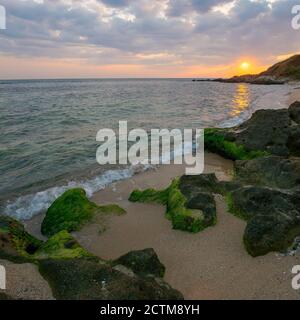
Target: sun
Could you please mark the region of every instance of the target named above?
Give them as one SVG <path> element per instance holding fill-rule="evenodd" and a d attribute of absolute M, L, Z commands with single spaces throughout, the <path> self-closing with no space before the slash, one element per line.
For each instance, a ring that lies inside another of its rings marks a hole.
<path fill-rule="evenodd" d="M 239 67 L 240 67 L 241 70 L 245 71 L 249 71 L 251 67 L 251 64 L 248 62 L 245 61 L 241 63 Z"/>

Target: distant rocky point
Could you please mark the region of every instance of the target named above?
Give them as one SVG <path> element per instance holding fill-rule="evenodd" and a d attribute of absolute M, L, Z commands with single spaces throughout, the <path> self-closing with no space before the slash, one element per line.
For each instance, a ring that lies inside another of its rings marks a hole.
<path fill-rule="evenodd" d="M 252 84 L 275 85 L 280 85 L 292 81 L 300 81 L 300 54 L 291 57 L 281 62 L 275 64 L 265 71 L 259 74 L 251 74 L 239 76 L 235 76 L 231 78 L 225 79 L 221 78 L 215 79 L 193 79 L 193 81 L 209 81 L 227 83 L 248 83 Z"/>

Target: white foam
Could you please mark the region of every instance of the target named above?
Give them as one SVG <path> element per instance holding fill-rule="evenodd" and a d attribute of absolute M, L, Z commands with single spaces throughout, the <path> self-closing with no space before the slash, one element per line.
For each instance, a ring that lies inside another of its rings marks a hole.
<path fill-rule="evenodd" d="M 90 180 L 77 182 L 75 181 L 70 181 L 66 186 L 53 187 L 43 191 L 19 197 L 14 201 L 8 203 L 5 209 L 5 214 L 12 217 L 22 220 L 27 220 L 40 213 L 48 209 L 55 199 L 56 199 L 67 190 L 79 187 L 84 188 L 89 198 L 96 192 L 103 189 L 114 182 L 132 177 L 140 169 L 137 167 L 132 167 L 121 170 L 107 170 L 105 173 Z M 147 170 L 146 166 L 143 170 Z"/>

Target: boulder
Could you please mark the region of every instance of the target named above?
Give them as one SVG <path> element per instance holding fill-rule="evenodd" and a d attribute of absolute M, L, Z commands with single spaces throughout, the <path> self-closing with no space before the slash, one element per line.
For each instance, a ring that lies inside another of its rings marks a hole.
<path fill-rule="evenodd" d="M 276 156 L 266 156 L 268 157 L 255 158 L 257 159 L 242 161 L 236 161 L 234 165 L 235 175 L 235 179 L 245 184 L 249 184 L 262 185 L 270 187 L 287 189 L 289 188 L 300 187 L 300 158 L 284 158 Z"/>
<path fill-rule="evenodd" d="M 132 251 L 122 256 L 113 262 L 113 265 L 118 265 L 120 264 L 132 270 L 136 274 L 142 276 L 152 275 L 158 277 L 163 277 L 165 272 L 165 268 L 163 264 L 159 260 L 157 255 L 152 248 L 138 251 Z"/>
<path fill-rule="evenodd" d="M 166 205 L 166 216 L 172 223 L 173 229 L 191 232 L 195 233 L 201 231 L 207 227 L 215 225 L 216 221 L 216 208 L 214 198 L 210 193 L 202 192 L 201 187 L 194 188 L 192 184 L 191 186 L 186 179 L 190 178 L 181 178 L 186 181 L 181 184 L 181 179 L 174 179 L 169 187 L 164 190 L 147 189 L 143 191 L 139 190 L 134 190 L 128 199 L 133 202 L 153 202 Z"/>
<path fill-rule="evenodd" d="M 41 227 L 42 234 L 49 237 L 63 230 L 70 232 L 79 230 L 82 226 L 93 218 L 97 214 L 103 214 L 114 213 L 121 214 L 125 213 L 125 210 L 116 205 L 99 206 L 92 202 L 88 199 L 84 190 L 79 188 L 66 191 L 63 195 L 56 199 L 47 211 Z"/>
<path fill-rule="evenodd" d="M 282 190 L 256 186 L 246 186 L 233 191 L 230 196 L 229 208 L 232 213 L 247 220 L 247 226 L 244 235 L 244 241 L 246 249 L 251 256 L 257 256 L 266 254 L 273 251 L 280 251 L 287 250 L 293 243 L 295 237 L 300 235 L 300 196 L 299 192 L 295 191 Z"/>
<path fill-rule="evenodd" d="M 206 129 L 204 137 L 206 149 L 219 154 L 222 156 L 235 160 L 247 160 L 271 154 L 284 157 L 289 155 L 289 150 L 287 144 L 290 132 L 291 119 L 290 119 L 288 110 L 284 109 L 278 110 L 259 110 L 254 113 L 250 119 L 241 125 L 230 129 Z"/>
<path fill-rule="evenodd" d="M 289 110 L 289 114 L 291 119 L 298 124 L 300 124 L 300 102 L 298 101 L 294 102 L 294 103 L 290 105 Z"/>
<path fill-rule="evenodd" d="M 52 288 L 54 296 L 58 299 L 69 300 L 182 300 L 183 296 L 177 291 L 172 288 L 160 278 L 156 278 L 151 276 L 143 277 L 136 275 L 125 268 L 115 268 L 107 263 L 91 259 L 59 259 L 57 260 L 44 260 L 40 262 L 40 271 L 43 276 L 50 284 Z"/>

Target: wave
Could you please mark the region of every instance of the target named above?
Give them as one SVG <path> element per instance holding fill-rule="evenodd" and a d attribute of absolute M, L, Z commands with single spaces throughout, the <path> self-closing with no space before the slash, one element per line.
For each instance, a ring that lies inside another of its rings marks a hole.
<path fill-rule="evenodd" d="M 60 186 L 55 186 L 39 192 L 22 196 L 13 201 L 8 201 L 4 210 L 4 214 L 20 220 L 28 220 L 37 215 L 47 210 L 54 201 L 66 191 L 73 188 L 82 188 L 86 191 L 88 198 L 92 197 L 94 193 L 104 189 L 115 182 L 128 179 L 139 173 L 153 169 L 157 166 L 149 164 L 136 164 L 124 169 L 108 170 L 102 174 L 85 181 L 69 181 L 66 185 Z M 194 143 L 186 143 L 183 150 L 179 148 L 171 152 L 171 154 L 162 155 L 159 160 L 161 164 L 167 163 L 176 157 L 186 154 L 190 154 L 197 145 Z"/>

